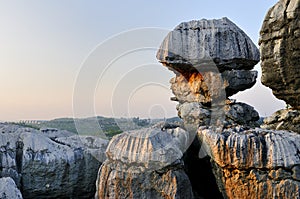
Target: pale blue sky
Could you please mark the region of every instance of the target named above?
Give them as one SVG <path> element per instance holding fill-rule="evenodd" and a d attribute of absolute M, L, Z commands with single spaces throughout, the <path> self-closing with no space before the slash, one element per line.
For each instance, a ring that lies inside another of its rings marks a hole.
<path fill-rule="evenodd" d="M 99 1 L 93 0 L 89 1 L 67 0 L 63 1 L 53 0 L 40 1 L 36 0 L 18 1 L 12 0 L 8 1 L 0 0 L 0 88 L 2 92 L 0 100 L 0 120 L 43 119 L 49 119 L 59 117 L 71 117 L 73 113 L 72 106 L 74 85 L 82 64 L 92 50 L 101 43 L 116 34 L 132 29 L 146 27 L 154 27 L 171 30 L 181 22 L 194 19 L 227 17 L 235 23 L 249 35 L 256 44 L 258 42 L 259 32 L 262 22 L 267 11 L 277 1 L 273 0 L 262 1 L 258 0 L 245 1 L 237 0 L 216 0 L 208 1 L 204 0 L 176 1 L 165 0 L 161 1 L 143 1 L 139 0 L 119 1 Z M 156 90 L 150 86 L 144 89 L 139 89 L 130 99 L 123 99 L 131 93 L 128 93 L 114 99 L 111 98 L 111 88 L 104 86 L 110 84 L 109 72 L 103 85 L 96 85 L 95 104 L 96 110 L 94 114 L 108 116 L 128 116 L 155 117 L 160 115 L 169 117 L 176 114 L 175 103 L 169 102 L 170 91 L 164 88 Z M 237 96 L 239 100 L 246 101 L 252 105 L 263 115 L 267 115 L 284 106 L 284 103 L 275 100 L 268 89 L 263 88 L 258 84 L 255 88 Z M 122 78 L 117 69 L 123 65 L 129 70 L 137 64 L 153 63 L 155 52 L 147 52 L 140 56 L 129 56 L 123 59 L 124 63 L 117 63 L 110 73 Z M 168 81 L 173 75 L 164 68 L 154 65 L 153 71 L 157 70 L 157 76 L 152 80 L 168 86 Z M 75 116 L 86 116 L 91 115 L 89 111 L 84 110 L 85 105 L 83 100 L 81 109 Z M 124 105 L 118 109 L 115 104 L 123 104 L 125 100 L 130 107 L 128 111 L 121 111 Z M 118 79 L 117 81 L 129 86 L 133 77 Z M 132 73 L 140 77 L 145 70 L 141 67 Z M 147 34 L 144 40 L 151 40 Z M 112 104 L 115 111 L 111 112 Z M 113 54 L 115 50 L 108 50 Z"/>

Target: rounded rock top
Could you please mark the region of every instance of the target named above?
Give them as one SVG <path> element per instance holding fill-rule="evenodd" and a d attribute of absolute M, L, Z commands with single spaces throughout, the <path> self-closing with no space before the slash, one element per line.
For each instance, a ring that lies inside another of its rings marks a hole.
<path fill-rule="evenodd" d="M 249 37 L 240 28 L 227 18 L 225 17 L 221 19 L 215 19 L 209 20 L 205 19 L 186 22 L 180 24 L 166 36 L 157 53 L 157 59 L 165 65 L 172 68 L 172 65 L 177 65 L 179 64 L 196 66 L 201 64 L 213 61 L 221 71 L 235 69 L 241 69 L 250 70 L 260 61 L 260 54 L 258 49 Z"/>
<path fill-rule="evenodd" d="M 108 146 L 106 152 L 108 159 L 115 161 L 120 162 L 125 165 L 132 166 L 137 166 L 145 168 L 147 170 L 156 170 L 162 168 L 171 164 L 176 161 L 181 159 L 184 152 L 189 145 L 189 136 L 188 132 L 178 127 L 171 129 L 147 128 L 123 133 L 113 137 Z"/>

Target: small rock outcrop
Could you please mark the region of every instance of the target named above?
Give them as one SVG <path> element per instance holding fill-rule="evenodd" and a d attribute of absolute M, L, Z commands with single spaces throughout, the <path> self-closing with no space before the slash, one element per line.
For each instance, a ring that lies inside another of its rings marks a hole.
<path fill-rule="evenodd" d="M 0 178 L 0 198 L 3 199 L 23 199 L 22 195 L 20 191 L 17 187 L 13 179 L 9 177 L 3 177 L 5 178 Z"/>
<path fill-rule="evenodd" d="M 280 0 L 277 4 L 270 9 L 265 18 L 260 34 L 260 45 L 262 64 L 261 62 L 262 70 L 262 77 L 261 79 L 263 84 L 271 88 L 276 97 L 283 100 L 288 104 L 295 108 L 300 109 L 300 66 L 299 62 L 300 58 L 300 27 L 299 23 L 300 19 L 300 0 Z"/>
<path fill-rule="evenodd" d="M 186 148 L 188 146 L 189 136 L 188 132 L 178 127 L 164 129 L 156 127 L 137 130 L 123 133 L 113 137 L 109 144 L 106 152 L 107 156 L 107 160 L 103 164 L 100 169 L 98 174 L 96 198 L 145 198 L 193 198 L 190 182 L 183 168 L 183 163 L 181 159 Z"/>
<path fill-rule="evenodd" d="M 300 112 L 299 110 L 289 109 L 283 109 L 276 112 L 269 117 L 265 118 L 264 121 L 263 125 L 260 126 L 263 128 L 277 130 L 287 130 L 295 132 L 300 134 Z"/>
<path fill-rule="evenodd" d="M 45 137 L 45 133 L 31 128 L 27 128 L 16 125 L 6 124 L 0 124 L 0 177 L 11 177 L 22 192 L 23 198 L 68 198 L 72 197 L 89 198 L 93 197 L 96 189 L 95 184 L 98 168 L 105 159 L 105 151 L 108 141 L 92 136 L 78 136 L 65 131 L 57 131 L 52 136 L 49 131 Z"/>

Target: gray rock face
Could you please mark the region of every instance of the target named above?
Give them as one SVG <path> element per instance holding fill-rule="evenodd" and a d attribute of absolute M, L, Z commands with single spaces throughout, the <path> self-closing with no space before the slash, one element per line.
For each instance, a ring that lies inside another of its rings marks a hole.
<path fill-rule="evenodd" d="M 277 130 L 286 130 L 293 131 L 300 134 L 300 112 L 299 110 L 287 109 L 283 109 L 276 112 L 271 116 L 267 118 L 264 119 L 264 123 L 261 127 L 263 128 Z"/>
<path fill-rule="evenodd" d="M 220 126 L 229 127 L 237 125 L 242 125 L 246 126 L 251 127 L 259 126 L 258 122 L 259 118 L 258 112 L 251 106 L 244 103 L 231 102 L 227 101 L 228 104 L 224 104 L 223 106 L 219 106 L 208 109 L 204 107 L 199 103 L 196 102 L 179 104 L 178 107 L 178 115 L 183 119 L 185 127 L 191 132 L 195 132 L 199 126 Z"/>
<path fill-rule="evenodd" d="M 259 129 L 253 129 L 247 130 L 242 127 L 238 127 L 231 129 L 224 130 L 221 134 L 207 127 L 199 128 L 198 136 L 202 139 L 208 154 L 210 155 L 214 164 L 214 169 L 215 175 L 219 176 L 218 181 L 219 187 L 223 194 L 224 198 L 300 198 L 299 168 L 300 162 L 300 135 L 284 131 L 274 131 Z"/>
<path fill-rule="evenodd" d="M 271 88 L 275 96 L 286 101 L 289 104 L 295 108 L 300 109 L 300 65 L 299 61 L 300 57 L 300 0 L 280 0 L 277 4 L 270 9 L 265 18 L 260 34 L 260 50 L 262 55 L 261 59 L 262 73 L 262 83 Z"/>
<path fill-rule="evenodd" d="M 248 70 L 253 68 L 255 64 L 257 64 L 260 58 L 259 52 L 256 46 L 251 40 L 243 31 L 227 18 L 224 18 L 216 20 L 208 20 L 204 19 L 197 21 L 184 22 L 180 24 L 171 32 L 167 36 L 163 42 L 157 54 L 157 59 L 167 65 L 173 65 L 182 64 L 182 68 L 186 65 L 192 65 L 196 68 L 199 63 L 206 63 L 213 60 L 218 67 L 220 71 L 235 69 L 237 70 L 244 69 Z"/>
<path fill-rule="evenodd" d="M 23 199 L 22 195 L 20 191 L 17 187 L 15 183 L 12 178 L 6 177 L 4 178 L 0 178 L 0 198 L 3 199 Z"/>
<path fill-rule="evenodd" d="M 97 191 L 96 198 L 166 198 L 192 198 L 192 192 L 189 180 L 183 169 L 183 164 L 181 160 L 183 153 L 187 147 L 189 139 L 189 133 L 178 127 L 173 129 L 148 128 L 124 133 L 113 137 L 109 144 L 106 153 L 108 158 L 101 167 L 99 171 L 97 183 Z"/>
<path fill-rule="evenodd" d="M 260 56 L 257 48 L 246 34 L 232 22 L 226 18 L 215 20 L 208 20 L 204 19 L 196 21 L 185 22 L 179 25 L 167 35 L 157 53 L 157 58 L 162 64 L 166 66 L 176 74 L 175 78 L 171 80 L 172 90 L 175 96 L 173 99 L 178 100 L 180 103 L 185 102 L 190 102 L 213 103 L 213 101 L 218 101 L 222 98 L 224 99 L 238 92 L 252 87 L 256 82 L 257 72 L 250 71 L 259 60 Z"/>
<path fill-rule="evenodd" d="M 42 132 L 29 128 L 25 128 L 14 125 L 0 124 L 0 163 L 1 167 L 0 176 L 9 176 L 13 178 L 17 185 L 22 190 L 23 198 L 67 198 L 72 197 L 91 198 L 94 194 L 96 189 L 95 184 L 98 168 L 105 159 L 104 153 L 108 141 L 92 136 L 82 136 L 56 137 L 60 134 L 56 132 L 56 136 L 45 137 Z"/>

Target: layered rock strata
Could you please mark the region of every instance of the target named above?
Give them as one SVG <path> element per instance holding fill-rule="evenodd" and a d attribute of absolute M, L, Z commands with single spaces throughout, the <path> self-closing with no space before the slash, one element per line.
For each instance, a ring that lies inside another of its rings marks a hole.
<path fill-rule="evenodd" d="M 98 168 L 105 159 L 105 151 L 108 141 L 92 136 L 78 136 L 65 131 L 59 131 L 52 133 L 50 132 L 46 133 L 30 128 L 26 128 L 16 125 L 4 124 L 0 124 L 0 177 L 10 177 L 14 180 L 21 191 L 24 198 L 68 198 L 72 197 L 89 198 L 93 197 L 96 189 L 95 184 Z"/>
<path fill-rule="evenodd" d="M 261 79 L 263 84 L 271 88 L 276 97 L 283 100 L 288 104 L 297 109 L 300 109 L 300 31 L 300 0 L 280 0 L 277 4 L 270 9 L 267 14 L 263 23 L 260 34 L 260 45 L 262 64 L 261 62 L 262 70 L 262 77 Z"/>
<path fill-rule="evenodd" d="M 101 167 L 98 174 L 96 198 L 154 198 L 193 198 L 190 182 L 183 168 L 182 156 L 188 145 L 189 133 L 178 127 L 173 129 L 168 127 L 167 129 L 155 127 L 133 131 L 123 133 L 114 137 L 110 142 L 106 152 L 108 158 Z"/>

